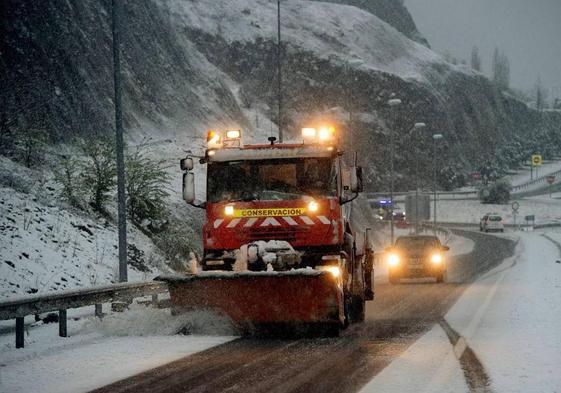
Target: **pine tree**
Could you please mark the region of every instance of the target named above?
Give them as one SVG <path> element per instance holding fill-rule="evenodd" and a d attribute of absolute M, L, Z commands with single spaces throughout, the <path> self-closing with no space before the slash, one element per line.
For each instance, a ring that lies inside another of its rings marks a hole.
<path fill-rule="evenodd" d="M 510 84 L 510 63 L 508 57 L 503 53 L 496 47 L 494 51 L 492 64 L 493 80 L 497 87 L 503 90 L 508 89 Z"/>
<path fill-rule="evenodd" d="M 481 59 L 479 54 L 479 50 L 477 46 L 473 46 L 471 54 L 471 68 L 476 71 L 481 72 Z"/>

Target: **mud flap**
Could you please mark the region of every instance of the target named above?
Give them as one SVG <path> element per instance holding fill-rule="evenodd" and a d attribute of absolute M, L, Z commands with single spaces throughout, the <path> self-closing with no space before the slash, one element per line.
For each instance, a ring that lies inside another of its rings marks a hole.
<path fill-rule="evenodd" d="M 209 310 L 227 315 L 242 332 L 253 332 L 290 326 L 295 328 L 312 327 L 333 331 L 340 328 L 345 323 L 342 286 L 330 273 L 308 270 L 301 274 L 294 271 L 284 272 L 204 273 L 197 275 L 175 276 L 160 276 L 155 280 L 167 282 L 174 312 L 186 312 L 196 310 Z"/>

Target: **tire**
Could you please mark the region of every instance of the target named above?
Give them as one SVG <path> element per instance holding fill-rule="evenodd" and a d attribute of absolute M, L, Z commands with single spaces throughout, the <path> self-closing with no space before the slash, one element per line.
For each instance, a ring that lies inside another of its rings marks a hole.
<path fill-rule="evenodd" d="M 343 309 L 344 315 L 344 320 L 342 326 L 343 329 L 345 329 L 350 325 L 351 321 L 350 313 L 351 307 L 351 299 L 350 295 L 345 294 L 344 297 L 344 304 L 343 302 L 344 311 Z"/>
<path fill-rule="evenodd" d="M 350 309 L 350 319 L 352 323 L 359 322 L 364 322 L 365 318 L 365 301 L 362 297 L 358 296 L 353 296 L 351 300 Z"/>
<path fill-rule="evenodd" d="M 444 283 L 446 280 L 446 272 L 444 271 L 442 272 L 436 276 L 436 282 L 439 283 Z"/>

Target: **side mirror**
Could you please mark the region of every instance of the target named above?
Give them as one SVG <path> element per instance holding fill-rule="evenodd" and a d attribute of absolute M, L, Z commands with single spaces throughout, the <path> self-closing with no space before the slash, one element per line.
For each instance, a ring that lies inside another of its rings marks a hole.
<path fill-rule="evenodd" d="M 450 247 L 448 246 L 443 246 L 441 247 L 442 251 L 449 251 L 450 249 Z"/>
<path fill-rule="evenodd" d="M 194 167 L 194 163 L 192 158 L 190 157 L 186 157 L 188 158 L 181 159 L 180 162 L 180 166 L 181 170 L 186 171 L 191 171 Z"/>
<path fill-rule="evenodd" d="M 195 200 L 195 192 L 194 173 L 190 172 L 183 174 L 183 199 L 189 204 L 193 204 Z"/>

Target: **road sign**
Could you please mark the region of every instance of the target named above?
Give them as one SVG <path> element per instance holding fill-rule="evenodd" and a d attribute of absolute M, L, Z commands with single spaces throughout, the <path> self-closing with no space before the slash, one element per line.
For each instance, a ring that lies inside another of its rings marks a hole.
<path fill-rule="evenodd" d="M 555 176 L 553 175 L 549 175 L 548 177 L 547 175 L 547 179 L 546 177 L 548 183 L 551 184 L 553 184 L 555 181 Z"/>
<path fill-rule="evenodd" d="M 519 203 L 515 201 L 515 203 L 514 201 L 511 205 L 513 211 L 515 211 L 515 212 L 519 210 Z"/>
<path fill-rule="evenodd" d="M 535 216 L 533 215 L 527 215 L 526 217 L 525 215 L 525 220 L 528 221 L 535 221 Z"/>
<path fill-rule="evenodd" d="M 532 159 L 531 157 L 532 162 L 532 166 L 535 167 L 541 166 L 543 162 L 542 160 L 542 156 L 540 155 L 532 155 Z"/>

